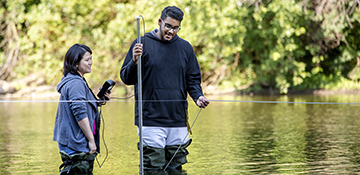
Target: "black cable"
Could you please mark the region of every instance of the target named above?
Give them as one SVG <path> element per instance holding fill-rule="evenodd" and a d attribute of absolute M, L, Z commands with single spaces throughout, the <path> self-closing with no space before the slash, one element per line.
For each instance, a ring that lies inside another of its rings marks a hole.
<path fill-rule="evenodd" d="M 135 94 L 130 95 L 132 96 L 122 98 L 116 97 L 110 97 L 110 99 L 115 99 L 122 100 L 131 98 L 135 96 Z"/>
<path fill-rule="evenodd" d="M 102 113 L 102 107 L 104 104 L 100 106 L 100 117 L 102 121 L 103 125 L 102 135 L 102 139 L 106 150 L 106 155 L 102 163 L 101 162 L 101 166 L 97 158 L 96 156 L 96 160 L 100 168 L 102 167 L 106 160 L 108 156 L 108 148 L 104 137 L 105 133 L 104 135 L 105 131 L 105 122 L 104 117 Z M 128 97 L 123 98 L 111 97 L 111 99 L 128 99 L 134 96 L 136 94 L 134 94 Z"/>
<path fill-rule="evenodd" d="M 144 38 L 143 45 L 145 45 L 145 24 L 144 17 L 141 15 L 138 16 L 141 17 L 143 21 L 143 28 Z"/>
<path fill-rule="evenodd" d="M 104 132 L 105 128 L 105 123 L 104 118 L 102 114 L 102 104 L 100 107 L 100 117 L 102 121 L 103 125 L 103 132 L 102 137 L 106 151 L 106 155 L 102 163 L 101 162 L 101 166 L 97 158 L 96 156 L 96 160 L 100 168 L 102 167 L 105 162 L 106 158 L 107 160 L 108 154 L 108 148 L 105 141 L 104 134 L 105 136 Z"/>

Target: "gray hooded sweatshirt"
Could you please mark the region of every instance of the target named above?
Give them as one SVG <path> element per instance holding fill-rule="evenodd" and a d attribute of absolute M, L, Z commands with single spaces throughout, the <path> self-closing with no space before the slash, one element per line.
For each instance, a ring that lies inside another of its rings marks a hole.
<path fill-rule="evenodd" d="M 89 152 L 88 141 L 85 135 L 82 131 L 78 123 L 78 122 L 87 117 L 88 117 L 90 124 L 91 129 L 93 133 L 95 133 L 94 138 L 99 152 L 99 136 L 100 118 L 97 106 L 96 100 L 91 90 L 86 83 L 79 75 L 74 75 L 69 73 L 62 78 L 60 83 L 57 86 L 57 91 L 61 94 L 56 116 L 54 131 L 53 140 L 74 150 L 81 152 Z M 95 132 L 94 131 L 94 125 L 95 127 Z"/>

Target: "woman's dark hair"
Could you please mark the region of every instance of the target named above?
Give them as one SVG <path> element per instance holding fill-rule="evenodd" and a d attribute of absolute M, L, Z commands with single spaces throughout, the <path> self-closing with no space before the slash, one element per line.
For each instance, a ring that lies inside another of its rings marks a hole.
<path fill-rule="evenodd" d="M 179 8 L 175 6 L 168 6 L 163 9 L 160 19 L 161 18 L 163 20 L 167 18 L 168 17 L 175 19 L 181 22 L 183 19 L 183 15 L 184 15 L 182 10 Z"/>
<path fill-rule="evenodd" d="M 74 45 L 70 47 L 65 56 L 64 65 L 63 75 L 65 76 L 69 73 L 76 75 L 80 75 L 79 74 L 77 71 L 77 66 L 75 65 L 79 64 L 85 53 L 88 52 L 91 54 L 92 54 L 92 52 L 90 48 L 88 46 L 80 44 L 74 44 Z"/>

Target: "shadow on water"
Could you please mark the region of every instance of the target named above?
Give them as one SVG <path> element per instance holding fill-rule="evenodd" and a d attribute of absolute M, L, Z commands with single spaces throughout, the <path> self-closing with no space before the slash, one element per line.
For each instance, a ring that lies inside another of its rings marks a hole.
<path fill-rule="evenodd" d="M 324 102 L 349 103 L 360 103 L 360 95 L 325 96 L 299 95 L 297 96 L 261 96 L 249 97 L 245 96 L 235 97 L 209 97 L 217 101 L 212 101 L 209 107 L 201 111 L 199 117 L 195 123 L 191 137 L 193 141 L 189 148 L 188 163 L 184 165 L 181 174 L 307 174 L 355 174 L 360 173 L 360 120 L 358 116 L 360 109 L 358 105 L 337 105 L 333 104 L 321 105 L 293 103 L 254 103 L 250 101 Z M 57 102 L 35 102 L 31 103 L 0 103 L 1 120 L 0 125 L 0 174 L 57 174 L 61 162 L 57 144 L 52 141 L 53 128 L 57 106 Z M 108 156 L 105 163 L 100 169 L 95 162 L 94 174 L 139 174 L 139 154 L 136 146 L 138 139 L 133 115 L 134 111 L 134 101 L 118 101 L 114 100 L 103 107 L 104 122 L 101 129 L 105 132 L 104 137 L 108 150 Z M 189 115 L 191 125 L 199 110 L 191 101 L 189 107 Z M 101 155 L 97 157 L 100 163 L 104 160 L 106 153 L 105 146 L 102 142 Z M 240 99 L 244 102 L 236 102 Z"/>

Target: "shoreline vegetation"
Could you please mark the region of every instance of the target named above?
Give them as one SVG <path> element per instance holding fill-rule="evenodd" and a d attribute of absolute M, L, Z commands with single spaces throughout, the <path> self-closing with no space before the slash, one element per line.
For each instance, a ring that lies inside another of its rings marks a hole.
<path fill-rule="evenodd" d="M 97 0 L 93 1 L 79 0 L 75 1 L 61 0 L 52 0 L 36 1 L 4 1 L 0 7 L 0 22 L 3 29 L 0 33 L 0 96 L 8 98 L 38 97 L 47 92 L 56 94 L 55 86 L 61 80 L 64 55 L 69 47 L 76 43 L 87 44 L 93 51 L 94 65 L 88 82 L 95 93 L 105 80 L 111 79 L 117 82 L 113 95 L 122 96 L 133 93 L 133 88 L 123 85 L 119 77 L 119 70 L 131 44 L 136 38 L 136 24 L 135 17 L 140 15 L 144 16 L 140 35 L 159 27 L 157 21 L 159 13 L 166 5 L 176 5 L 184 11 L 184 19 L 181 24 L 182 29 L 177 34 L 191 44 L 196 55 L 202 72 L 202 85 L 206 94 L 262 95 L 299 94 L 332 94 L 357 93 L 360 89 L 360 17 L 360 0 L 333 1 L 329 0 L 314 1 L 264 0 L 246 0 L 240 1 L 224 0 L 200 1 L 187 0 L 177 1 L 170 4 L 166 0 L 150 1 L 146 0 L 106 1 Z"/>
<path fill-rule="evenodd" d="M 0 100 L 15 99 L 44 99 L 55 100 L 59 98 L 59 94 L 56 90 L 56 85 L 46 85 L 44 78 L 41 78 L 41 74 L 36 74 L 32 74 L 26 77 L 10 82 L 0 80 Z M 280 93 L 280 89 L 263 88 L 258 90 L 254 90 L 249 86 L 243 86 L 239 88 L 230 88 L 224 89 L 211 86 L 204 86 L 203 89 L 205 95 L 210 96 L 219 96 L 224 95 L 237 96 L 246 95 L 244 96 L 267 95 L 332 95 L 357 94 L 360 94 L 360 89 L 349 88 L 335 89 L 330 90 L 328 89 L 319 89 L 297 90 L 290 90 L 286 93 Z M 124 97 L 131 95 L 131 86 L 125 87 L 125 88 L 130 88 L 124 91 L 118 90 L 124 88 L 124 87 L 119 81 L 118 83 L 120 87 L 117 90 L 116 86 L 111 96 L 120 97 Z M 95 94 L 98 92 L 93 88 Z M 91 87 L 97 87 L 96 85 Z"/>

